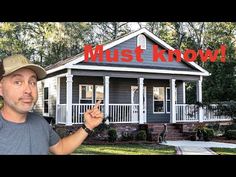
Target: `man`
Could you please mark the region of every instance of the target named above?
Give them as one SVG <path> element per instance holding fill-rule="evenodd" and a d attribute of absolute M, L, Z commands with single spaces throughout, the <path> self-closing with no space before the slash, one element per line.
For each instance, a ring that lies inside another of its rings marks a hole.
<path fill-rule="evenodd" d="M 37 81 L 43 79 L 46 75 L 46 71 L 41 66 L 30 63 L 30 61 L 22 55 L 13 55 L 2 60 L 0 84 L 0 94 L 3 98 L 4 104 L 0 111 L 0 154 L 48 154 L 49 151 L 54 154 L 69 154 L 75 150 L 85 139 L 91 131 L 103 121 L 103 115 L 99 110 L 99 106 L 100 102 L 95 105 L 93 109 L 86 111 L 84 115 L 84 125 L 73 134 L 61 139 L 58 135 L 47 122 L 47 121 L 38 114 L 30 112 L 32 109 L 38 98 Z"/>

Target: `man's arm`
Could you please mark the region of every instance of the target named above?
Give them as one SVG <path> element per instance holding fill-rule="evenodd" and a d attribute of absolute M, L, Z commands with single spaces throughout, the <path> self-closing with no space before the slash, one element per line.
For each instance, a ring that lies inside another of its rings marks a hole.
<path fill-rule="evenodd" d="M 88 135 L 88 133 L 82 128 L 81 128 L 78 130 L 73 134 L 63 138 L 56 144 L 50 147 L 49 150 L 54 154 L 61 154 L 61 155 L 65 154 L 69 154 L 73 152 L 77 147 L 79 147 L 86 138 Z M 98 101 L 92 110 L 87 110 L 84 114 L 85 123 L 84 123 L 86 127 L 92 130 L 96 127 L 102 122 L 103 118 L 103 113 L 100 112 L 99 107 L 101 101 Z"/>

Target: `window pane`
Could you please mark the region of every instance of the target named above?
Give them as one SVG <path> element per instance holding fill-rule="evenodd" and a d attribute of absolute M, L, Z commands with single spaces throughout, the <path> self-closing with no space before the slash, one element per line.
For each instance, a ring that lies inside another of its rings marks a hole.
<path fill-rule="evenodd" d="M 163 101 L 164 101 L 164 87 L 155 87 L 153 88 L 154 100 Z"/>
<path fill-rule="evenodd" d="M 170 101 L 167 101 L 167 112 L 170 112 Z"/>
<path fill-rule="evenodd" d="M 102 86 L 96 86 L 96 101 L 99 100 L 103 100 L 104 98 L 104 87 Z"/>
<path fill-rule="evenodd" d="M 164 112 L 164 106 L 163 101 L 154 101 L 154 112 Z"/>
<path fill-rule="evenodd" d="M 167 88 L 167 100 L 170 100 L 170 90 L 171 89 Z"/>
<path fill-rule="evenodd" d="M 94 87 L 87 85 L 89 86 L 81 86 L 81 99 L 91 99 L 92 100 L 93 93 L 93 89 L 92 88 Z"/>
<path fill-rule="evenodd" d="M 45 87 L 44 90 L 44 100 L 48 100 L 48 87 Z"/>
<path fill-rule="evenodd" d="M 48 113 L 48 101 L 44 101 L 44 113 Z"/>

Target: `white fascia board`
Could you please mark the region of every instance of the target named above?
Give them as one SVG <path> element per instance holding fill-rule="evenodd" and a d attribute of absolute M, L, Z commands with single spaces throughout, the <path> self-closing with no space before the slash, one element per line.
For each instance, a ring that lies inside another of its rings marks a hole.
<path fill-rule="evenodd" d="M 69 68 L 73 69 L 77 69 L 92 70 L 109 71 L 115 71 L 130 72 L 134 72 L 151 73 L 167 74 L 171 74 L 188 75 L 207 76 L 208 76 L 207 74 L 200 72 L 183 71 L 169 70 L 152 69 L 138 68 L 120 67 L 101 66 L 100 66 L 82 65 L 74 65 Z"/>
<path fill-rule="evenodd" d="M 66 69 L 67 67 L 66 68 L 64 64 L 63 66 L 60 66 L 56 68 L 45 71 L 48 73 L 46 74 L 50 74 L 60 70 Z"/>

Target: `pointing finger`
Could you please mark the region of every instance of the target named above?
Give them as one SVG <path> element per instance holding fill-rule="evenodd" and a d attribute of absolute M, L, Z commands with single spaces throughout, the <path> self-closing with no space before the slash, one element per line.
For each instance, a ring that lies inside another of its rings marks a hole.
<path fill-rule="evenodd" d="M 94 109 L 97 108 L 99 108 L 101 101 L 100 99 L 96 104 L 95 103 Z"/>

